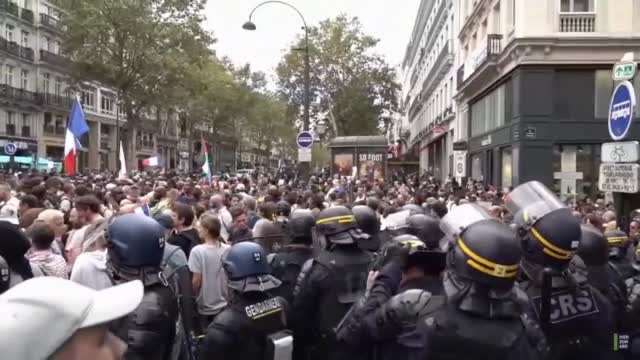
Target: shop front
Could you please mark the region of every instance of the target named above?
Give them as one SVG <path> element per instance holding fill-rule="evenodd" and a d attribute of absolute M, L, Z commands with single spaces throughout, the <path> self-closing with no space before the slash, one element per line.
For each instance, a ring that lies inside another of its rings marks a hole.
<path fill-rule="evenodd" d="M 15 171 L 21 171 L 30 169 L 34 167 L 37 160 L 37 142 L 28 140 L 7 138 L 0 138 L 0 169 L 8 170 L 11 169 Z"/>

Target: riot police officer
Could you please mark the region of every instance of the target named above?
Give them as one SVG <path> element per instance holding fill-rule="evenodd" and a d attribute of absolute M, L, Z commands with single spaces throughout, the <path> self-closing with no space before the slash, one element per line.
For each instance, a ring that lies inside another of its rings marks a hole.
<path fill-rule="evenodd" d="M 333 330 L 349 309 L 365 292 L 369 267 L 373 256 L 359 247 L 358 242 L 365 241 L 370 238 L 359 229 L 354 214 L 345 206 L 336 206 L 321 211 L 318 215 L 314 231 L 314 246 L 318 246 L 318 254 L 304 265 L 297 282 L 294 292 L 294 359 L 316 359 L 331 360 L 344 358 L 343 349 L 337 346 Z"/>
<path fill-rule="evenodd" d="M 581 239 L 576 254 L 571 261 L 572 269 L 577 272 L 586 277 L 588 282 L 606 296 L 612 299 L 612 291 L 616 291 L 610 288 L 610 282 L 608 268 L 609 250 L 607 240 L 601 232 L 593 226 L 589 224 L 581 224 Z"/>
<path fill-rule="evenodd" d="M 460 359 L 464 358 L 483 359 L 535 359 L 538 353 L 532 344 L 534 340 L 521 318 L 526 307 L 526 295 L 517 289 L 515 282 L 519 270 L 520 250 L 513 233 L 509 227 L 493 219 L 481 208 L 475 205 L 458 206 L 442 220 L 442 229 L 456 246 L 447 254 L 447 268 L 444 279 L 444 292 L 435 295 L 421 288 L 402 289 L 399 293 L 371 311 L 371 303 L 380 303 L 381 296 L 374 300 L 374 293 L 381 294 L 382 283 L 377 279 L 370 296 L 361 308 L 370 313 L 351 325 L 351 332 L 356 331 L 360 336 L 347 335 L 339 337 L 352 344 L 361 346 L 372 340 L 377 343 L 393 342 L 393 352 L 385 352 L 384 358 L 392 358 L 399 353 L 403 359 Z M 382 270 L 387 271 L 393 261 Z M 395 259 L 402 258 L 396 254 Z M 403 262 L 396 260 L 396 264 Z"/>
<path fill-rule="evenodd" d="M 279 279 L 283 283 L 273 292 L 285 298 L 289 303 L 293 303 L 293 292 L 296 281 L 304 263 L 308 260 L 313 257 L 312 242 L 312 228 L 315 224 L 315 219 L 310 210 L 303 209 L 299 209 L 291 213 L 287 228 L 288 236 L 290 240 L 291 244 L 285 246 L 277 253 L 269 254 L 268 258 L 272 268 L 272 275 Z"/>
<path fill-rule="evenodd" d="M 367 206 L 363 205 L 357 205 L 351 209 L 354 215 L 359 228 L 365 233 L 369 235 L 370 239 L 367 241 L 362 243 L 364 250 L 374 252 L 380 249 L 380 238 L 378 235 L 380 231 L 380 222 L 374 210 Z"/>
<path fill-rule="evenodd" d="M 640 272 L 633 265 L 633 254 L 628 250 L 631 246 L 631 241 L 627 235 L 621 230 L 606 231 L 605 235 L 609 246 L 609 267 L 612 288 L 617 296 L 614 303 L 619 314 L 618 322 L 619 331 L 623 333 L 640 333 L 640 298 Z"/>
<path fill-rule="evenodd" d="M 176 298 L 161 274 L 165 240 L 164 233 L 156 221 L 149 217 L 137 214 L 128 214 L 117 217 L 108 227 L 105 235 L 108 250 L 107 271 L 113 283 L 117 284 L 135 280 L 141 280 L 144 286 L 144 294 L 142 302 L 138 308 L 121 321 L 114 325 L 114 333 L 128 343 L 126 359 L 169 359 L 174 341 L 178 314 Z"/>
<path fill-rule="evenodd" d="M 611 333 L 614 333 L 615 321 L 613 306 L 603 294 L 587 282 L 585 277 L 576 272 L 569 271 L 569 265 L 578 246 L 582 235 L 580 224 L 569 209 L 548 189 L 541 183 L 533 181 L 518 186 L 506 197 L 505 205 L 514 217 L 514 221 L 523 252 L 522 268 L 523 272 L 521 287 L 529 295 L 530 301 L 528 315 L 536 319 L 542 328 L 550 344 L 552 359 L 562 360 L 579 359 L 610 359 L 613 346 Z"/>
<path fill-rule="evenodd" d="M 444 237 L 444 233 L 440 230 L 439 220 L 431 216 L 423 214 L 415 214 L 407 217 L 408 233 L 417 237 L 424 242 L 427 247 L 431 249 L 439 249 L 441 246 L 441 241 Z"/>
<path fill-rule="evenodd" d="M 252 242 L 243 242 L 232 245 L 224 259 L 223 267 L 228 279 L 228 287 L 231 292 L 227 306 L 213 321 L 208 327 L 200 349 L 200 359 L 228 359 L 245 360 L 290 358 L 292 341 L 290 332 L 286 331 L 286 301 L 279 297 L 274 297 L 270 292 L 280 286 L 280 281 L 270 274 L 271 269 L 267 261 L 267 252 L 259 245 Z"/>

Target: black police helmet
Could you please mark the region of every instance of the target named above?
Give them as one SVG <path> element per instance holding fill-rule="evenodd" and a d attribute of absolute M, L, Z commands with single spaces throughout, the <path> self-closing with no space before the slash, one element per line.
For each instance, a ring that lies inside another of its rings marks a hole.
<path fill-rule="evenodd" d="M 162 262 L 164 251 L 165 241 L 163 228 L 154 220 L 150 217 L 139 214 L 127 214 L 117 217 L 108 227 L 106 236 L 108 247 L 108 252 L 109 262 L 119 267 L 137 268 L 152 267 L 159 267 Z"/>
<path fill-rule="evenodd" d="M 421 206 L 414 204 L 406 204 L 400 209 L 403 210 L 408 210 L 410 211 L 410 215 L 417 214 L 424 214 L 424 210 Z"/>
<path fill-rule="evenodd" d="M 628 237 L 624 231 L 615 229 L 615 230 L 607 231 L 604 235 L 606 239 L 609 246 L 609 257 L 613 259 L 621 259 L 626 257 L 628 249 L 631 244 Z"/>
<path fill-rule="evenodd" d="M 410 234 L 417 236 L 421 240 L 422 240 L 429 249 L 434 249 L 439 248 L 439 241 L 445 236 L 441 229 L 440 230 L 439 220 L 433 217 L 423 214 L 413 214 L 406 219 Z"/>
<path fill-rule="evenodd" d="M 312 229 L 315 224 L 315 219 L 310 211 L 301 212 L 303 211 L 295 211 L 290 218 L 288 222 L 287 230 L 292 243 L 311 244 L 312 242 Z"/>
<path fill-rule="evenodd" d="M 588 224 L 582 224 L 581 227 L 582 235 L 576 253 L 584 262 L 588 266 L 601 266 L 607 264 L 609 257 L 609 252 L 607 240 L 603 234 L 594 227 Z"/>
<path fill-rule="evenodd" d="M 359 228 L 354 215 L 349 209 L 343 206 L 336 206 L 322 210 L 318 215 L 315 228 L 318 234 L 325 236 L 328 241 L 337 244 L 349 244 L 353 243 L 357 240 L 368 238 L 368 235 L 364 234 Z"/>
<path fill-rule="evenodd" d="M 528 231 L 520 225 L 518 234 L 521 238 L 523 258 L 535 264 L 556 269 L 561 269 L 566 268 L 578 247 L 582 232 L 579 221 L 573 215 L 570 209 L 566 208 L 562 208 L 553 211 L 542 217 L 531 226 Z M 516 217 L 517 222 L 522 220 Z"/>
<path fill-rule="evenodd" d="M 279 216 L 289 217 L 289 216 L 291 212 L 291 207 L 289 203 L 285 201 L 278 201 L 276 205 L 276 215 Z"/>
<path fill-rule="evenodd" d="M 4 258 L 5 257 L 0 256 L 0 295 L 10 288 L 11 272 L 10 267 L 8 263 Z"/>
<path fill-rule="evenodd" d="M 375 211 L 369 207 L 364 205 L 353 206 L 352 210 L 353 214 L 360 229 L 365 233 L 371 236 L 375 236 L 380 230 L 380 222 L 377 217 Z"/>
<path fill-rule="evenodd" d="M 233 244 L 224 256 L 223 267 L 228 279 L 228 286 L 233 289 L 243 292 L 256 291 L 266 291 L 278 287 L 281 282 L 271 275 L 271 267 L 268 262 L 266 252 L 259 244 L 248 241 Z"/>
<path fill-rule="evenodd" d="M 407 260 L 406 269 L 416 267 L 421 269 L 427 274 L 437 276 L 446 268 L 446 254 L 438 249 L 429 249 L 427 245 L 416 236 L 408 234 L 404 234 L 394 237 L 383 249 L 383 253 L 387 252 L 388 247 L 399 244 L 409 247 L 409 255 Z"/>
<path fill-rule="evenodd" d="M 495 220 L 482 220 L 470 225 L 456 241 L 456 246 L 448 255 L 449 267 L 460 277 L 495 288 L 511 288 L 516 280 L 519 270 L 519 263 L 521 259 L 521 250 L 514 233 L 509 226 Z"/>

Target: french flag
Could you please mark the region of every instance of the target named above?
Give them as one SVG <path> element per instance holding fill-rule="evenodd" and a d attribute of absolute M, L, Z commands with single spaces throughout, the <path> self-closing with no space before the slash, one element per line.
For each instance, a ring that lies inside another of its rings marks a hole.
<path fill-rule="evenodd" d="M 65 137 L 64 160 L 64 170 L 67 175 L 75 175 L 76 159 L 81 147 L 78 139 L 85 133 L 89 132 L 89 128 L 85 120 L 84 114 L 78 96 L 74 100 L 71 111 Z"/>

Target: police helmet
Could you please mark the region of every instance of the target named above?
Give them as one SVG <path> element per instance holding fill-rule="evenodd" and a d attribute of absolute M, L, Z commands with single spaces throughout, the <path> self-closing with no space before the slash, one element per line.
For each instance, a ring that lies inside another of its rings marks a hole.
<path fill-rule="evenodd" d="M 322 210 L 318 215 L 315 228 L 318 234 L 325 237 L 330 242 L 336 244 L 350 244 L 354 243 L 358 240 L 369 239 L 368 235 L 364 233 L 359 229 L 358 224 L 351 210 L 343 206 L 336 206 Z"/>
<path fill-rule="evenodd" d="M 291 212 L 291 207 L 289 203 L 285 201 L 280 201 L 276 203 L 276 215 L 279 216 L 289 217 Z"/>
<path fill-rule="evenodd" d="M 352 208 L 353 214 L 360 229 L 365 233 L 371 236 L 375 236 L 380 230 L 380 222 L 374 210 L 367 206 L 363 205 L 357 205 Z"/>
<path fill-rule="evenodd" d="M 248 241 L 235 243 L 225 254 L 223 262 L 223 267 L 228 279 L 228 286 L 233 289 L 241 292 L 264 291 L 270 290 L 279 287 L 281 282 L 271 275 L 271 267 L 268 262 L 266 251 L 259 244 Z"/>
<path fill-rule="evenodd" d="M 582 233 L 579 221 L 573 216 L 572 211 L 568 208 L 547 188 L 539 182 L 533 181 L 519 186 L 505 198 L 505 206 L 514 216 L 515 227 L 522 246 L 523 258 L 535 264 L 556 269 L 563 269 L 568 265 L 578 247 Z"/>
<path fill-rule="evenodd" d="M 423 208 L 421 206 L 414 204 L 406 204 L 400 209 L 403 210 L 408 210 L 410 211 L 410 215 L 419 214 L 423 214 L 425 213 Z"/>
<path fill-rule="evenodd" d="M 439 220 L 433 217 L 423 214 L 415 214 L 407 217 L 407 224 L 409 229 L 409 233 L 416 236 L 425 243 L 426 246 L 430 249 L 440 248 L 440 242 L 444 235 L 439 225 Z"/>
<path fill-rule="evenodd" d="M 590 224 L 582 224 L 581 229 L 582 233 L 576 254 L 580 257 L 587 266 L 601 266 L 607 264 L 609 257 L 609 252 L 607 240 L 603 234 Z"/>
<path fill-rule="evenodd" d="M 609 246 L 609 257 L 613 259 L 621 259 L 626 257 L 628 249 L 631 243 L 629 240 L 629 238 L 624 231 L 615 229 L 617 230 L 606 231 L 604 235 L 606 239 Z"/>
<path fill-rule="evenodd" d="M 10 268 L 8 263 L 5 259 L 4 257 L 0 256 L 0 294 L 4 293 L 5 291 L 9 289 L 10 286 L 11 274 Z"/>
<path fill-rule="evenodd" d="M 312 229 L 315 224 L 315 219 L 312 213 L 308 211 L 297 210 L 292 213 L 288 222 L 287 230 L 292 243 L 305 244 L 311 245 L 312 241 Z"/>
<path fill-rule="evenodd" d="M 157 222 L 150 217 L 139 214 L 126 214 L 115 218 L 113 222 L 109 224 L 106 235 L 109 262 L 115 266 L 121 268 L 130 268 L 135 269 L 160 266 L 163 258 L 165 242 L 165 237 L 163 229 Z"/>
<path fill-rule="evenodd" d="M 406 266 L 406 268 L 417 267 L 423 269 L 427 274 L 434 275 L 440 274 L 446 268 L 446 253 L 437 248 L 431 248 L 415 235 L 405 234 L 394 237 L 383 249 L 383 254 L 387 251 L 389 247 L 398 244 L 409 247 L 409 254 Z"/>
<path fill-rule="evenodd" d="M 456 207 L 441 220 L 441 229 L 451 240 L 455 245 L 454 249 L 448 253 L 447 259 L 449 268 L 459 276 L 466 279 L 495 288 L 509 288 L 513 286 L 519 271 L 519 263 L 521 259 L 521 250 L 515 234 L 509 226 L 492 218 L 483 208 L 473 204 L 466 204 Z"/>

